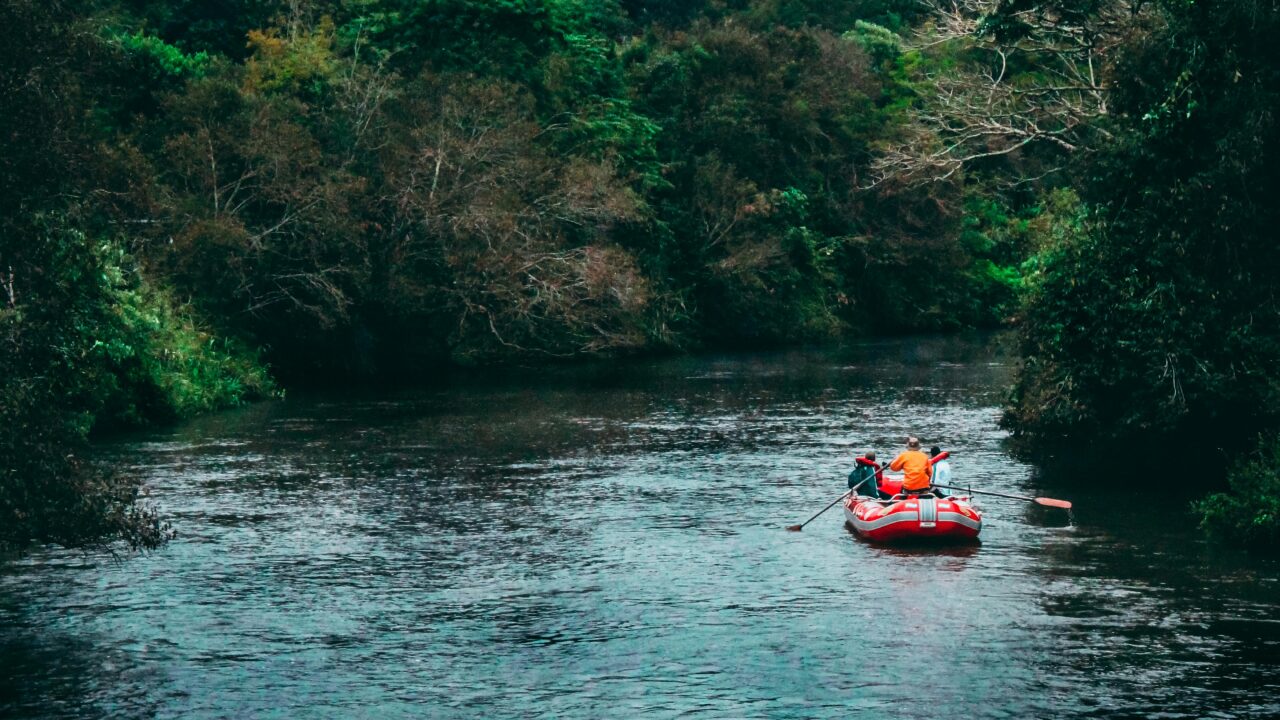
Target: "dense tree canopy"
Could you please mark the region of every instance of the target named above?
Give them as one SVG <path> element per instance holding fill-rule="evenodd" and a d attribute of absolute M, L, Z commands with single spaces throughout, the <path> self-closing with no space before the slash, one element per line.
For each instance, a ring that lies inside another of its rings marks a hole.
<path fill-rule="evenodd" d="M 679 3 L 605 0 L 54 0 L 0 0 L 0 309 L 5 428 L 0 505 L 8 545 L 122 535 L 144 545 L 164 535 L 155 517 L 133 505 L 133 486 L 79 460 L 89 431 L 171 419 L 264 396 L 280 382 L 396 376 L 446 364 L 505 363 L 830 339 L 853 332 L 910 332 L 1021 323 L 1026 360 L 1007 420 L 1016 433 L 1035 440 L 1197 436 L 1213 447 L 1272 424 L 1280 386 L 1273 205 L 1278 61 L 1270 43 L 1278 12 L 1270 2 L 955 2 L 748 0 Z"/>
<path fill-rule="evenodd" d="M 1271 199 L 1280 188 L 1275 110 L 1280 103 L 1280 60 L 1267 39 L 1280 27 L 1280 12 L 1271 2 L 1168 4 L 1156 29 L 1125 48 L 1112 97 L 1112 141 L 1093 163 L 1081 190 L 1090 210 L 1075 233 L 1045 249 L 1035 281 L 1025 332 L 1027 363 L 1019 388 L 1020 401 L 1010 418 L 1019 430 L 1052 438 L 1080 432 L 1127 440 L 1139 433 L 1196 437 L 1227 446 L 1274 419 L 1280 394 L 1280 309 L 1276 295 L 1280 248 L 1274 240 L 1278 209 Z"/>

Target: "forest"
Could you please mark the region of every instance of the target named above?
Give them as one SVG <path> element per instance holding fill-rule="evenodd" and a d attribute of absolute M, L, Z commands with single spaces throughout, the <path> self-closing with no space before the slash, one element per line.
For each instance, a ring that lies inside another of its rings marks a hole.
<path fill-rule="evenodd" d="M 1136 451 L 1179 465 L 1206 488 L 1196 508 L 1208 531 L 1228 541 L 1275 547 L 1280 534 L 1280 243 L 1276 243 L 1280 90 L 1280 4 L 1272 0 L 848 0 L 0 0 L 0 547 L 19 550 L 34 543 L 160 545 L 171 531 L 131 478 L 92 462 L 92 438 L 279 395 L 291 386 L 427 380 L 440 370 L 833 341 L 857 336 L 1006 328 L 1017 334 L 1021 366 L 1002 422 L 1029 454 L 1086 446 L 1132 459 Z"/>

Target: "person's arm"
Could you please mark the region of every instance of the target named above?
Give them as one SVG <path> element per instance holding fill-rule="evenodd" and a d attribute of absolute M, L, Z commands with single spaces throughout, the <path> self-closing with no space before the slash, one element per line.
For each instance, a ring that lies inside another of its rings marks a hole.
<path fill-rule="evenodd" d="M 893 471 L 898 471 L 903 469 L 904 463 L 903 455 L 899 454 L 889 465 L 889 469 Z"/>

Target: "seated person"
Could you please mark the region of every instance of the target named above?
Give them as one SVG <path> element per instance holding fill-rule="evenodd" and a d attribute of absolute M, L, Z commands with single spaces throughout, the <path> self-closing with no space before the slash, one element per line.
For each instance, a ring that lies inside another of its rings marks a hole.
<path fill-rule="evenodd" d="M 848 487 L 852 489 L 857 486 L 859 494 L 882 499 L 887 499 L 887 495 L 881 492 L 879 486 L 883 479 L 883 467 L 876 462 L 876 455 L 875 451 L 869 451 L 862 457 L 857 458 L 855 469 L 848 475 Z"/>
<path fill-rule="evenodd" d="M 950 494 L 936 485 L 953 485 L 952 478 L 952 469 L 948 458 L 949 454 L 945 453 L 937 446 L 932 446 L 929 452 L 933 469 L 931 481 L 934 485 L 931 492 L 940 497 L 945 497 Z"/>
<path fill-rule="evenodd" d="M 913 436 L 907 438 L 907 450 L 902 453 L 890 463 L 889 469 L 895 471 L 900 470 L 904 472 L 902 488 L 902 493 L 908 495 L 930 492 L 932 469 L 929 458 L 921 450 L 920 440 Z"/>

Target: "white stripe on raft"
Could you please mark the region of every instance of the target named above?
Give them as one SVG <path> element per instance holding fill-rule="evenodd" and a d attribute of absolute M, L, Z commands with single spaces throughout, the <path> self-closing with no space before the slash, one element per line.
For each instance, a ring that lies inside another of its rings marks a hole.
<path fill-rule="evenodd" d="M 853 523 L 857 529 L 867 531 L 902 522 L 917 522 L 919 518 L 910 513 L 903 512 L 887 515 L 872 521 L 864 521 L 854 517 Z"/>
<path fill-rule="evenodd" d="M 974 520 L 963 514 L 952 512 L 940 512 L 937 517 L 939 522 L 954 522 L 976 530 L 980 530 L 982 522 Z"/>

